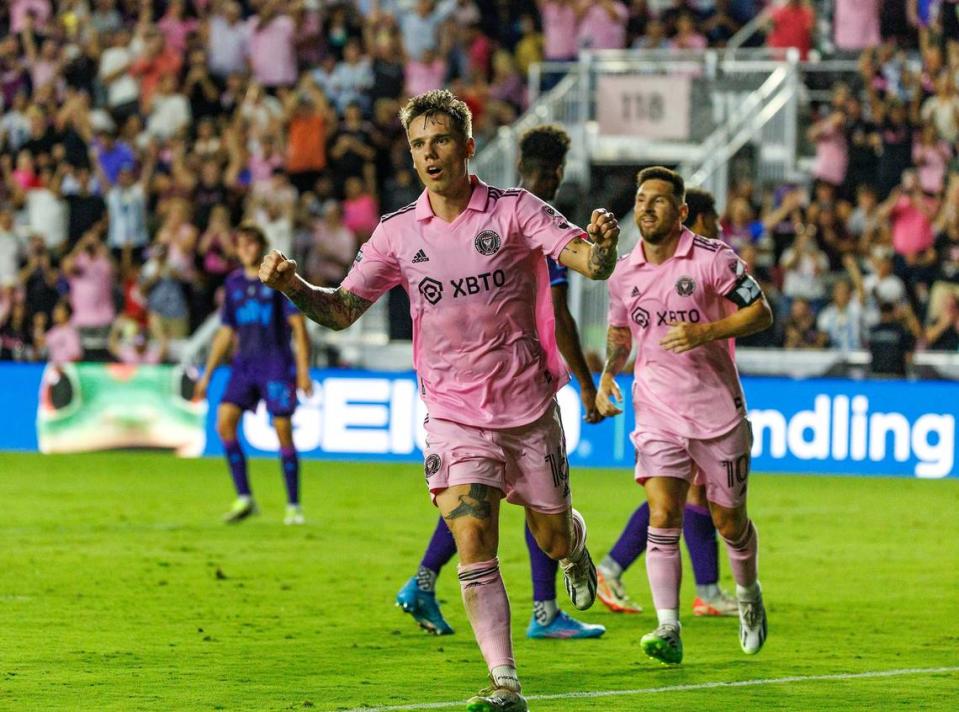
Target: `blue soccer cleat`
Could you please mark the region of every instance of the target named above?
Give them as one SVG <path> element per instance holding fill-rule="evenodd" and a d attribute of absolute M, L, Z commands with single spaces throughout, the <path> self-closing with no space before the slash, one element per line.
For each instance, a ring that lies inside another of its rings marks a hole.
<path fill-rule="evenodd" d="M 537 621 L 534 615 L 527 629 L 527 637 L 533 639 L 569 639 L 598 638 L 606 632 L 606 628 L 602 625 L 585 623 L 574 619 L 564 612 L 560 610 L 551 623 L 544 626 Z"/>
<path fill-rule="evenodd" d="M 396 604 L 405 612 L 410 614 L 421 628 L 434 635 L 449 635 L 455 632 L 443 617 L 436 599 L 434 592 L 427 592 L 419 590 L 417 583 L 417 577 L 413 576 L 401 589 L 396 596 Z"/>

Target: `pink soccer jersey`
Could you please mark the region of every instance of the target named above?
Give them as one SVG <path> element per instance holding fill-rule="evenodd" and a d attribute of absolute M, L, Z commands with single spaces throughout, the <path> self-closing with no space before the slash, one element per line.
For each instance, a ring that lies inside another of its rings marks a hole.
<path fill-rule="evenodd" d="M 569 380 L 556 347 L 548 274 L 544 254 L 557 259 L 564 246 L 585 233 L 537 197 L 522 189 L 497 190 L 472 177 L 473 192 L 467 209 L 450 224 L 435 216 L 426 191 L 412 204 L 383 218 L 368 242 L 364 244 L 341 287 L 371 302 L 399 283 L 409 292 L 413 325 L 413 355 L 423 397 L 431 416 L 477 427 L 510 428 L 532 423 L 544 413 L 559 388 Z"/>
<path fill-rule="evenodd" d="M 746 414 L 745 400 L 728 341 L 713 341 L 681 354 L 666 351 L 659 344 L 673 322 L 699 323 L 717 321 L 727 315 L 727 296 L 736 288 L 745 272 L 745 265 L 728 246 L 718 241 L 709 240 L 684 229 L 673 257 L 658 266 L 646 261 L 641 241 L 630 254 L 620 259 L 609 282 L 609 326 L 629 327 L 637 349 L 633 393 L 637 429 L 665 430 L 688 438 L 705 439 L 717 437 L 731 430 Z"/>

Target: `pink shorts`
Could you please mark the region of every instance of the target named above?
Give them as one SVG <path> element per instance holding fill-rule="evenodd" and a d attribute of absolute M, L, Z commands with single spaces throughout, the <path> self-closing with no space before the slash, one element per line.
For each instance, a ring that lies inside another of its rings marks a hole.
<path fill-rule="evenodd" d="M 424 468 L 427 482 L 434 504 L 436 494 L 453 485 L 482 484 L 496 488 L 503 492 L 507 501 L 543 513 L 551 514 L 565 512 L 571 504 L 566 446 L 559 408 L 554 401 L 541 417 L 528 425 L 507 429 L 481 429 L 442 419 L 428 419 L 425 424 L 426 440 Z"/>
<path fill-rule="evenodd" d="M 744 419 L 728 433 L 715 438 L 703 440 L 687 438 L 670 432 L 646 429 L 634 431 L 630 437 L 636 449 L 635 479 L 641 484 L 651 477 L 657 476 L 674 477 L 686 480 L 695 485 L 705 485 L 707 499 L 723 507 L 734 508 L 745 502 L 750 468 L 750 451 L 752 443 L 752 433 L 749 421 Z"/>

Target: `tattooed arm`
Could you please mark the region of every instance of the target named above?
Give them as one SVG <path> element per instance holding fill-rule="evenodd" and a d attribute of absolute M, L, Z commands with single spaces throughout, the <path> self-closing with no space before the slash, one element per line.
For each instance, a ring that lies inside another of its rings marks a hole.
<path fill-rule="evenodd" d="M 632 337 L 628 327 L 609 326 L 607 333 L 607 356 L 603 372 L 600 378 L 600 385 L 596 400 L 596 407 L 603 416 L 614 416 L 623 412 L 617 405 L 622 403 L 622 395 L 618 386 L 615 381 L 615 377 L 627 363 L 630 355 L 632 344 Z"/>
<path fill-rule="evenodd" d="M 297 275 L 295 261 L 287 259 L 281 252 L 273 250 L 264 259 L 260 267 L 259 277 L 264 284 L 284 293 L 301 311 L 305 316 L 326 327 L 335 330 L 341 330 L 351 326 L 373 303 L 341 288 L 321 288 L 310 284 Z"/>
<path fill-rule="evenodd" d="M 574 239 L 564 248 L 559 257 L 559 262 L 591 279 L 606 280 L 612 274 L 617 258 L 617 246 L 620 229 L 613 214 L 601 209 L 593 210 L 591 222 L 586 231 L 593 241 Z"/>

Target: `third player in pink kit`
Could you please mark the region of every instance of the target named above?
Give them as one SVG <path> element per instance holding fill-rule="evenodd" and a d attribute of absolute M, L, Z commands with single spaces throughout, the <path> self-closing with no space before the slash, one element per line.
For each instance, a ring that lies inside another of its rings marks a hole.
<path fill-rule="evenodd" d="M 621 412 L 614 403 L 622 399 L 613 377 L 624 367 L 634 342 L 637 349 L 633 395 L 637 425 L 631 437 L 637 453 L 636 478 L 645 487 L 650 510 L 647 569 L 659 626 L 640 641 L 644 651 L 655 660 L 679 664 L 683 655 L 678 614 L 681 562 L 678 547 L 687 492 L 694 479 L 704 485 L 713 520 L 728 549 L 740 612 L 740 641 L 744 653 L 758 653 L 766 638 L 766 618 L 757 572 L 757 534 L 745 507 L 752 441 L 743 393 L 728 340 L 761 330 L 772 324 L 772 313 L 757 283 L 747 274 L 744 263 L 725 244 L 696 235 L 682 226 L 687 212 L 683 179 L 671 170 L 657 167 L 639 172 L 635 215 L 642 239 L 619 263 L 608 284 L 610 297 L 607 358 L 596 403 L 605 416 Z M 729 315 L 729 302 L 738 308 Z"/>
<path fill-rule="evenodd" d="M 412 98 L 401 113 L 417 174 L 427 188 L 416 202 L 383 218 L 338 289 L 316 288 L 295 275 L 296 263 L 274 250 L 259 270 L 262 281 L 284 292 L 311 319 L 337 330 L 350 325 L 380 296 L 398 284 L 409 293 L 414 330 L 413 353 L 422 395 L 428 409 L 424 470 L 430 494 L 453 534 L 460 559 L 458 570 L 464 604 L 493 684 L 466 703 L 468 712 L 523 712 L 529 708 L 521 693 L 512 650 L 509 603 L 497 560 L 500 499 L 525 506 L 528 525 L 541 549 L 562 565 L 570 598 L 577 609 L 589 608 L 596 594 L 596 574 L 586 546 L 586 524 L 571 506 L 564 438 L 555 393 L 568 379 L 556 348 L 546 255 L 592 279 L 606 279 L 614 268 L 619 227 L 611 214 L 597 209 L 587 230 L 593 241 L 549 206 L 523 189 L 502 190 L 488 186 L 469 174 L 468 162 L 475 152 L 469 108 L 448 91 L 434 91 Z"/>

